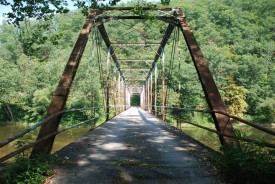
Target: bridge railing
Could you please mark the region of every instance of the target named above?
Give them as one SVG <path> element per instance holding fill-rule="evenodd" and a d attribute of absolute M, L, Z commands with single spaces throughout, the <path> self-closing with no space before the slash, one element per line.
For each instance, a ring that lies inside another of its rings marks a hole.
<path fill-rule="evenodd" d="M 219 131 L 191 122 L 182 118 L 181 117 L 181 113 L 184 112 L 194 112 L 211 114 L 214 113 L 221 114 L 225 116 L 229 117 L 229 121 L 232 120 L 245 124 L 258 130 L 262 132 L 270 135 L 275 136 L 275 131 L 271 130 L 267 128 L 254 123 L 248 121 L 233 115 L 231 115 L 225 112 L 218 111 L 212 110 L 214 111 L 206 110 L 188 109 L 177 107 L 171 107 L 165 106 L 164 107 L 167 111 L 166 110 L 164 114 L 161 110 L 163 106 L 157 106 L 157 109 L 155 110 L 151 108 L 151 112 L 156 116 L 162 117 L 161 116 L 163 115 L 171 117 L 176 120 L 185 123 L 189 124 L 208 131 L 213 133 L 238 140 L 244 141 L 245 142 L 249 142 L 255 144 L 260 145 L 271 148 L 275 148 L 275 144 L 270 143 L 249 138 L 239 136 L 235 136 L 224 134 L 223 130 Z M 151 106 L 149 107 L 154 107 L 155 106 Z M 169 109 L 170 112 L 168 112 Z"/>
<path fill-rule="evenodd" d="M 72 109 L 61 111 L 48 117 L 41 121 L 20 132 L 9 138 L 4 140 L 5 141 L 0 142 L 0 148 L 1 148 L 7 145 L 30 132 L 41 126 L 50 120 L 58 116 L 65 114 L 84 111 L 95 110 L 102 108 L 108 108 L 104 106 L 100 106 L 98 107 L 84 108 Z M 0 158 L 0 163 L 5 161 L 15 156 L 32 147 L 36 144 L 53 136 L 55 136 L 60 133 L 64 132 L 70 129 L 77 127 L 95 120 L 100 118 L 106 116 L 106 113 L 96 117 L 92 117 L 86 120 L 61 129 L 50 134 L 42 138 L 20 148 Z M 115 116 L 117 111 L 118 113 L 122 112 L 118 109 L 114 110 L 114 112 L 110 112 L 107 114 L 113 114 L 113 116 Z M 109 106 L 107 107 L 112 108 L 122 107 L 123 110 L 124 109 L 124 105 L 118 106 L 119 105 L 115 106 Z"/>

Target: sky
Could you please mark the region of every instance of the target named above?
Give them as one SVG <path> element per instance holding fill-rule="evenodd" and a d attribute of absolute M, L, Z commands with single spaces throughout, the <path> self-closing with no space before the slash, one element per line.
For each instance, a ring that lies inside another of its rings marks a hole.
<path fill-rule="evenodd" d="M 3 13 L 7 13 L 8 12 L 11 10 L 9 6 L 6 6 L 0 5 L 0 24 L 2 24 L 3 18 L 4 20 Z M 69 2 L 69 7 L 67 7 L 71 10 L 73 10 L 77 8 L 75 7 L 74 7 L 72 2 L 70 1 L 72 0 L 67 0 L 68 4 Z M 132 0 L 122 0 L 120 1 L 124 3 L 130 1 Z M 147 2 L 155 2 L 158 0 L 147 0 Z M 11 1 L 12 3 L 12 0 L 8 0 L 9 3 Z"/>
<path fill-rule="evenodd" d="M 6 6 L 0 5 L 0 24 L 2 24 L 3 18 L 4 20 L 3 13 L 5 13 L 12 11 L 11 10 L 9 6 Z M 66 1 L 69 3 L 69 9 L 72 10 L 76 9 L 76 7 L 74 7 L 72 2 L 70 0 Z M 14 0 L 7 0 L 8 2 L 12 2 Z"/>

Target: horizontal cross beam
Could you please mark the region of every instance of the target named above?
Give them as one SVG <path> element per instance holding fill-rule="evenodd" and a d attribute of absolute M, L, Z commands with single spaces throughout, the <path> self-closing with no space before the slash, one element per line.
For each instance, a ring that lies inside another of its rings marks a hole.
<path fill-rule="evenodd" d="M 159 43 L 113 43 L 110 45 L 115 46 L 120 46 L 118 47 L 128 46 L 139 46 L 143 47 L 152 46 L 157 46 L 161 44 Z"/>
<path fill-rule="evenodd" d="M 121 70 L 126 70 L 139 71 L 149 70 L 150 68 L 143 69 L 131 68 L 123 68 L 125 69 L 122 68 Z"/>
<path fill-rule="evenodd" d="M 133 7 L 102 7 L 104 8 L 100 8 L 100 10 L 111 10 L 126 11 L 132 10 L 135 8 Z M 161 8 L 145 7 L 141 8 L 144 10 L 150 11 L 148 10 L 155 11 L 153 10 L 166 11 L 171 11 L 175 9 L 171 8 L 163 8 L 165 7 Z"/>
<path fill-rule="evenodd" d="M 127 81 L 145 81 L 145 79 L 124 79 Z"/>
<path fill-rule="evenodd" d="M 123 61 L 124 62 L 152 62 L 153 60 L 152 58 L 151 60 L 145 59 L 118 59 L 119 62 Z"/>
<path fill-rule="evenodd" d="M 98 16 L 95 20 L 95 24 L 96 26 L 100 26 L 103 22 L 107 22 L 111 20 L 124 20 L 122 19 L 142 20 L 147 19 L 146 17 L 142 16 L 138 16 L 134 15 L 136 16 Z M 179 20 L 174 16 L 154 16 L 155 19 L 160 20 L 173 25 L 175 26 L 179 26 L 180 24 Z"/>

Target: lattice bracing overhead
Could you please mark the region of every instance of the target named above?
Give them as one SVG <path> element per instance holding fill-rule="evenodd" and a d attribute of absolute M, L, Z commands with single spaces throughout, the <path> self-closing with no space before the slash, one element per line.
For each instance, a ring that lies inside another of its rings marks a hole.
<path fill-rule="evenodd" d="M 124 67 L 118 68 L 124 78 L 126 84 L 134 84 L 143 87 L 144 96 L 142 101 L 146 103 L 145 108 L 151 112 L 153 103 L 152 94 L 152 89 L 154 70 L 156 70 L 156 64 L 161 58 L 162 66 L 162 93 L 165 94 L 164 57 L 165 59 L 164 49 L 172 33 L 176 27 L 180 29 L 186 42 L 188 48 L 193 61 L 206 98 L 206 100 L 211 110 L 216 110 L 227 111 L 224 104 L 201 51 L 181 9 L 163 8 L 165 9 L 147 9 L 149 12 L 149 20 L 142 16 L 133 15 L 130 10 L 132 8 L 110 8 L 95 18 L 95 22 L 101 24 L 98 28 L 108 48 L 110 47 L 112 51 L 112 55 L 114 62 Z M 212 114 L 218 132 L 222 130 L 233 136 L 233 129 L 229 122 L 227 117 L 214 114 Z M 121 31 L 118 25 L 116 31 L 108 32 L 108 25 L 113 26 L 120 24 L 126 25 L 129 29 Z M 234 142 L 232 139 L 220 136 L 220 140 L 222 144 L 229 144 Z M 161 30 L 159 35 L 151 33 L 150 28 L 158 26 Z M 139 85 L 140 80 L 134 80 L 138 75 L 138 78 L 143 78 L 142 72 L 147 75 L 143 85 Z M 163 97 L 162 102 L 162 106 L 165 106 L 165 98 Z M 150 58 L 148 58 L 148 53 L 152 54 Z M 140 64 L 140 62 L 144 62 L 147 64 Z M 146 72 L 145 68 L 149 68 Z M 163 107 L 163 115 L 165 111 Z M 129 76 L 130 69 L 131 71 Z"/>
<path fill-rule="evenodd" d="M 125 82 L 130 89 L 129 83 L 141 86 L 145 84 L 152 72 L 155 64 L 161 54 L 163 48 L 167 42 L 174 26 L 168 26 L 169 28 L 167 31 L 167 21 L 172 17 L 174 17 L 175 10 L 170 8 L 148 9 L 150 12 L 150 16 L 157 19 L 150 19 L 133 14 L 130 8 L 124 7 L 126 8 L 112 8 L 104 10 L 97 15 L 94 21 L 98 27 L 100 33 L 107 47 L 111 47 L 111 54 L 114 61 L 119 66 L 118 68 Z M 156 28 L 160 28 L 159 35 L 152 31 L 152 28 Z M 109 31 L 108 27 L 112 28 L 116 26 L 116 30 Z M 133 80 L 138 77 L 140 80 Z M 124 25 L 123 27 L 117 26 L 119 25 Z M 126 26 L 128 29 L 124 30 Z M 166 20 L 164 21 L 158 21 L 160 20 Z M 165 33 L 163 37 L 163 32 Z"/>

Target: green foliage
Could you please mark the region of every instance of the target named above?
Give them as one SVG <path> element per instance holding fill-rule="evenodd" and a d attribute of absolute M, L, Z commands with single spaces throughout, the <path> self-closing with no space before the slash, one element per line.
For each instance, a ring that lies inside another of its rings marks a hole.
<path fill-rule="evenodd" d="M 49 156 L 45 157 L 38 157 L 34 159 L 30 159 L 21 157 L 17 159 L 12 163 L 9 164 L 6 169 L 2 174 L 1 172 L 0 182 L 4 184 L 23 184 L 27 183 L 30 184 L 34 184 L 43 183 L 46 177 L 47 177 L 53 174 L 53 170 L 51 170 L 51 165 L 57 162 L 57 159 L 53 156 L 49 157 Z"/>
<path fill-rule="evenodd" d="M 0 2 L 0 4 L 6 6 L 10 6 L 12 10 L 13 11 L 6 14 L 10 23 L 12 23 L 17 26 L 19 26 L 21 22 L 27 19 L 34 18 L 38 20 L 47 20 L 53 17 L 55 13 L 67 13 L 69 10 L 65 7 L 67 4 L 67 2 L 63 0 L 47 1 L 49 0 L 33 1 L 24 0 L 20 1 L 5 1 L 5 0 Z"/>
<path fill-rule="evenodd" d="M 245 100 L 246 96 L 246 94 L 248 90 L 246 89 L 242 86 L 238 86 L 234 81 L 232 78 L 229 78 L 228 84 L 222 88 L 222 91 L 224 91 L 223 99 L 226 106 L 229 114 L 234 115 L 239 117 L 243 117 L 243 114 L 246 112 L 248 105 Z"/>
<path fill-rule="evenodd" d="M 131 98 L 131 106 L 140 106 L 140 95 L 132 95 Z"/>
<path fill-rule="evenodd" d="M 275 12 L 270 9 L 275 8 L 275 2 L 266 0 L 245 0 L 241 1 L 235 0 L 221 0 L 217 1 L 205 0 L 184 0 L 180 1 L 171 1 L 171 7 L 182 7 L 186 15 L 192 29 L 198 41 L 220 91 L 224 99 L 229 106 L 230 111 L 237 115 L 244 115 L 249 114 L 253 121 L 261 123 L 271 123 L 275 121 L 274 100 L 274 72 L 274 52 L 275 50 L 273 25 L 275 24 L 274 16 Z M 192 85 L 185 83 L 190 88 L 200 87 L 199 84 Z M 230 77 L 234 79 L 234 83 L 227 81 Z M 198 103 L 192 99 L 191 106 Z M 239 104 L 232 109 L 233 105 L 233 98 L 235 104 Z M 193 94 L 186 97 L 183 95 L 183 98 L 190 98 Z M 242 106 L 239 112 L 235 111 Z M 189 101 L 182 104 L 190 103 L 190 99 Z M 226 94 L 229 89 L 230 94 Z M 187 92 L 181 94 L 191 94 Z"/>
<path fill-rule="evenodd" d="M 16 140 L 15 144 L 14 142 L 16 149 L 19 149 L 33 142 L 31 138 L 31 136 L 25 136 L 21 138 Z M 18 155 L 17 154 L 17 158 L 23 158 L 29 155 L 30 151 L 31 150 L 26 150 L 24 151 Z"/>
<path fill-rule="evenodd" d="M 275 171 L 275 154 L 274 150 L 268 150 L 265 148 L 246 143 L 245 143 L 239 148 L 229 148 L 223 149 L 221 153 L 217 153 L 210 156 L 210 159 L 219 167 L 221 171 L 232 183 L 255 184 L 268 184 L 275 180 L 274 169 Z"/>
<path fill-rule="evenodd" d="M 47 0 L 31 1 L 27 0 L 15 1 L 10 1 L 2 0 L 0 3 L 3 6 L 8 6 L 13 10 L 5 14 L 8 18 L 8 22 L 20 27 L 22 22 L 28 19 L 45 20 L 45 21 L 49 20 L 53 18 L 55 14 L 65 14 L 69 12 L 68 6 L 68 2 L 65 0 L 59 0 L 51 1 Z M 87 15 L 90 8 L 95 8 L 113 6 L 120 2 L 122 0 L 89 0 L 91 1 L 83 0 L 71 0 L 77 8 L 80 9 L 83 15 Z M 156 7 L 157 5 L 150 2 L 141 1 L 142 6 L 151 7 Z M 171 0 L 161 0 L 161 5 L 169 5 Z M 135 2 L 137 9 L 140 5 L 140 1 Z M 143 11 L 138 11 L 140 14 Z M 134 10 L 134 12 L 138 12 Z"/>
<path fill-rule="evenodd" d="M 205 0 L 185 0 L 179 1 L 175 0 L 170 3 L 172 7 L 178 7 L 183 9 L 208 63 L 211 71 L 221 93 L 231 113 L 240 116 L 249 114 L 252 121 L 263 123 L 273 123 L 275 119 L 274 82 L 275 78 L 274 47 L 274 3 L 267 0 L 254 1 L 222 0 L 217 1 Z M 0 27 L 0 106 L 0 121 L 8 121 L 8 115 L 3 104 L 9 104 L 16 120 L 35 122 L 42 119 L 51 97 L 85 18 L 80 11 L 70 12 L 65 15 L 55 15 L 52 20 L 42 21 L 24 19 L 19 29 L 4 23 Z M 166 83 L 168 92 L 166 102 L 167 106 L 178 106 L 189 109 L 207 109 L 207 104 L 204 99 L 204 95 L 190 56 L 182 38 L 183 34 L 179 33 L 179 42 L 175 45 L 176 51 L 172 52 L 174 40 L 178 40 L 177 35 L 173 33 L 170 40 L 165 49 Z M 66 108 L 89 107 L 93 103 L 96 107 L 104 104 L 101 86 L 99 82 L 100 76 L 95 74 L 91 77 L 92 72 L 98 72 L 98 63 L 91 64 L 91 45 L 88 41 L 87 50 L 84 54 L 75 79 Z M 153 43 L 161 39 L 168 24 L 157 20 L 130 20 L 126 22 L 111 21 L 105 24 L 111 42 L 138 42 Z M 153 58 L 157 47 L 132 47 L 115 49 L 117 57 L 123 59 L 135 57 L 141 59 Z M 146 12 L 141 8 L 148 5 L 152 8 L 156 6 L 148 3 L 143 4 L 133 0 L 133 4 L 123 4 L 123 6 L 130 6 L 139 4 L 134 10 L 138 15 Z M 120 62 L 120 68 L 134 67 L 132 68 L 145 67 L 151 63 L 127 63 Z M 161 105 L 161 65 L 158 61 L 158 105 Z M 64 116 L 70 123 L 74 123 L 74 118 L 81 120 L 92 113 L 88 112 L 83 114 Z M 106 54 L 102 41 L 98 41 L 102 47 L 101 51 L 104 79 L 106 70 L 105 64 Z M 198 122 L 198 117 L 189 113 L 182 113 L 181 117 L 190 120 L 194 119 Z M 75 2 L 79 8 L 90 5 L 81 0 Z M 133 75 L 143 77 L 140 72 L 133 72 L 128 75 Z M 102 114 L 103 110 L 98 110 L 96 114 Z M 203 122 L 209 117 L 203 116 Z M 235 80 L 230 82 L 229 77 Z M 163 5 L 168 1 L 162 1 Z M 111 1 L 115 3 L 119 1 Z"/>

